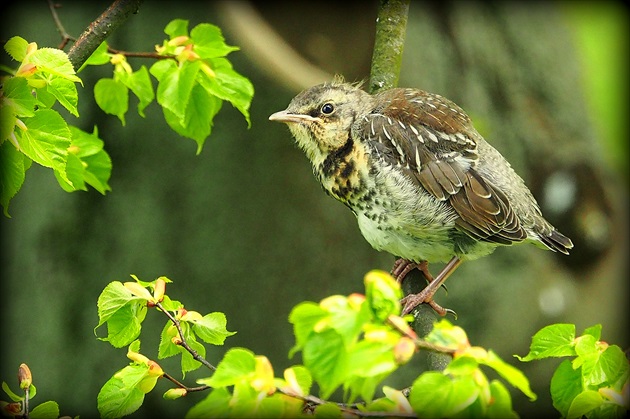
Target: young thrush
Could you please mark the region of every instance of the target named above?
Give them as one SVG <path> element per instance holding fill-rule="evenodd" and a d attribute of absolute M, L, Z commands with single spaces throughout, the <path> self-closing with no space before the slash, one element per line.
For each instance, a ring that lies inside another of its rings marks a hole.
<path fill-rule="evenodd" d="M 429 284 L 419 293 L 406 296 L 402 301 L 404 315 L 422 303 L 428 303 L 442 316 L 448 311 L 433 301 L 433 295 L 462 261 L 475 259 L 490 254 L 497 246 L 530 241 L 540 247 L 567 254 L 573 246 L 571 240 L 559 232 L 542 216 L 540 208 L 528 188 L 502 155 L 482 138 L 473 126 L 469 117 L 459 106 L 441 96 L 413 88 L 396 88 L 369 95 L 358 86 L 337 79 L 302 91 L 292 100 L 286 110 L 272 114 L 269 120 L 287 123 L 297 143 L 312 163 L 314 174 L 327 193 L 350 208 L 355 215 L 364 238 L 377 250 L 384 250 L 398 257 L 392 272 L 400 283 L 413 268 L 421 269 Z M 448 262 L 435 279 L 429 272 L 427 262 Z"/>

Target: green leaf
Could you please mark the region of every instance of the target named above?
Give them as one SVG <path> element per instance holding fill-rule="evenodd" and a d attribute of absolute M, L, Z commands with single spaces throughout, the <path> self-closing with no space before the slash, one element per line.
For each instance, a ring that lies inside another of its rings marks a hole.
<path fill-rule="evenodd" d="M 155 96 L 148 69 L 143 64 L 140 69 L 132 73 L 129 77 L 127 81 L 128 82 L 127 87 L 139 98 L 138 109 L 139 116 L 145 117 L 144 109 L 154 100 Z"/>
<path fill-rule="evenodd" d="M 180 36 L 188 36 L 188 20 L 180 19 L 174 19 L 168 23 L 164 30 L 164 31 L 171 39 Z"/>
<path fill-rule="evenodd" d="M 339 418 L 343 417 L 340 407 L 334 403 L 326 403 L 316 406 L 315 411 L 315 418 L 319 419 L 330 418 Z"/>
<path fill-rule="evenodd" d="M 77 117 L 79 116 L 77 107 L 78 105 L 78 92 L 75 83 L 62 77 L 52 77 L 48 82 L 46 89 L 51 94 L 72 114 Z"/>
<path fill-rule="evenodd" d="M 590 335 L 594 337 L 595 341 L 599 341 L 601 338 L 602 326 L 601 324 L 597 324 L 595 325 L 590 327 L 584 330 L 583 335 Z"/>
<path fill-rule="evenodd" d="M 59 418 L 59 407 L 57 403 L 53 401 L 47 401 L 36 406 L 31 410 L 29 414 L 29 418 L 34 419 L 55 419 Z"/>
<path fill-rule="evenodd" d="M 347 297 L 339 296 L 333 296 L 325 299 L 320 304 L 329 314 L 327 321 L 327 326 L 337 331 L 339 335 L 343 337 L 345 346 L 348 346 L 357 340 L 365 324 L 369 322 L 371 318 L 371 312 L 368 304 L 362 304 L 358 310 L 350 305 Z"/>
<path fill-rule="evenodd" d="M 111 175 L 112 167 L 111 159 L 104 149 L 104 142 L 98 136 L 97 128 L 95 127 L 93 133 L 88 133 L 73 126 L 69 126 L 72 137 L 72 142 L 69 150 L 71 155 L 75 155 L 81 161 L 81 179 L 101 193 L 104 194 L 111 189 L 108 183 Z"/>
<path fill-rule="evenodd" d="M 186 110 L 188 105 L 193 87 L 195 84 L 195 78 L 200 69 L 201 63 L 199 60 L 194 62 L 186 62 L 179 66 L 173 66 L 160 77 L 157 92 L 157 101 L 161 106 L 175 114 L 180 121 L 180 124 L 185 125 Z"/>
<path fill-rule="evenodd" d="M 227 352 L 219 363 L 215 372 L 210 378 L 198 380 L 199 383 L 208 385 L 214 388 L 218 388 L 233 385 L 252 374 L 254 374 L 256 365 L 254 353 L 246 349 L 240 348 L 233 348 Z"/>
<path fill-rule="evenodd" d="M 163 328 L 160 337 L 160 341 L 158 349 L 158 359 L 162 359 L 170 357 L 179 354 L 182 350 L 181 346 L 177 345 L 172 342 L 172 338 L 178 336 L 178 332 L 176 328 L 171 321 L 168 321 Z"/>
<path fill-rule="evenodd" d="M 604 401 L 603 397 L 596 391 L 590 390 L 585 390 L 585 391 L 577 395 L 573 400 L 569 408 L 567 415 L 567 419 L 580 418 L 602 405 Z"/>
<path fill-rule="evenodd" d="M 533 401 L 538 397 L 532 391 L 529 384 L 529 381 L 521 371 L 505 362 L 497 355 L 493 351 L 489 350 L 487 353 L 487 358 L 483 360 L 476 360 L 479 362 L 492 368 L 509 383 L 520 390 Z"/>
<path fill-rule="evenodd" d="M 425 340 L 430 343 L 440 346 L 457 350 L 459 350 L 464 347 L 470 346 L 466 332 L 460 327 L 452 324 L 447 320 L 443 319 L 433 325 L 434 326 L 430 333 L 426 336 Z"/>
<path fill-rule="evenodd" d="M 383 271 L 371 271 L 366 275 L 364 280 L 366 289 L 366 297 L 373 312 L 377 319 L 384 321 L 390 314 L 399 315 L 401 310 L 400 300 L 402 297 L 402 292 L 398 283 L 390 275 Z"/>
<path fill-rule="evenodd" d="M 574 348 L 575 330 L 575 325 L 571 324 L 556 324 L 545 327 L 536 333 L 532 339 L 529 352 L 525 357 L 515 356 L 521 361 L 525 362 L 537 359 L 542 359 L 550 357 L 555 357 L 572 356 L 577 355 Z"/>
<path fill-rule="evenodd" d="M 108 51 L 108 46 L 106 41 L 103 41 L 99 46 L 85 62 L 77 72 L 81 72 L 87 65 L 102 65 L 110 63 L 110 54 L 106 51 Z"/>
<path fill-rule="evenodd" d="M 313 383 L 312 375 L 309 370 L 305 367 L 300 365 L 296 365 L 289 368 L 288 369 L 293 371 L 297 383 L 302 391 L 302 394 L 306 395 L 310 393 L 311 387 Z"/>
<path fill-rule="evenodd" d="M 295 352 L 302 349 L 307 340 L 312 333 L 316 324 L 328 316 L 328 313 L 317 304 L 313 302 L 302 302 L 293 308 L 289 316 L 289 320 L 294 326 L 294 332 L 296 339 L 296 344 L 290 351 L 289 357 L 292 357 Z"/>
<path fill-rule="evenodd" d="M 188 419 L 224 418 L 230 417 L 230 413 L 229 404 L 232 397 L 228 390 L 222 387 L 214 389 L 202 400 L 194 406 L 186 413 L 185 418 Z"/>
<path fill-rule="evenodd" d="M 582 392 L 581 372 L 572 368 L 571 362 L 568 360 L 564 360 L 555 371 L 552 377 L 550 385 L 550 392 L 552 397 L 553 405 L 565 418 L 568 415 L 569 409 L 574 398 Z"/>
<path fill-rule="evenodd" d="M 63 78 L 72 82 L 77 82 L 82 83 L 81 79 L 75 75 L 75 71 L 66 53 L 61 50 L 53 48 L 40 48 L 33 52 L 29 57 L 29 61 L 37 66 L 38 70 Z"/>
<path fill-rule="evenodd" d="M 70 182 L 71 183 L 66 182 L 56 171 L 55 175 L 61 187 L 67 192 L 73 192 L 77 190 L 87 190 L 83 176 L 84 169 L 80 159 L 71 153 L 69 153 L 67 162 L 66 163 L 66 168 L 65 173 Z"/>
<path fill-rule="evenodd" d="M 2 100 L 0 105 L 2 109 L 8 109 L 11 115 L 19 117 L 30 117 L 34 116 L 34 109 L 36 104 L 36 100 L 33 96 L 26 80 L 22 77 L 8 77 L 3 81 L 2 90 Z M 8 126 L 2 129 L 10 129 L 9 133 L 13 130 L 14 121 Z M 10 121 L 5 121 L 4 116 L 1 122 L 5 123 Z M 2 139 L 9 138 L 3 134 Z"/>
<path fill-rule="evenodd" d="M 18 36 L 14 36 L 5 43 L 4 48 L 5 50 L 15 61 L 22 62 L 26 56 L 26 52 L 28 45 L 28 41 Z"/>
<path fill-rule="evenodd" d="M 0 203 L 4 209 L 5 216 L 9 217 L 8 209 L 10 200 L 15 196 L 20 189 L 24 181 L 26 170 L 30 167 L 32 160 L 21 153 L 10 142 L 6 141 L 0 145 Z"/>
<path fill-rule="evenodd" d="M 513 409 L 512 402 L 510 394 L 504 385 L 500 382 L 496 380 L 490 381 L 491 401 L 488 406 L 487 415 L 488 418 L 504 419 L 505 418 L 517 419 L 519 417 Z"/>
<path fill-rule="evenodd" d="M 122 82 L 108 78 L 104 78 L 97 81 L 94 88 L 94 93 L 96 102 L 101 109 L 108 114 L 117 116 L 120 120 L 123 126 L 125 126 L 125 115 L 128 110 L 128 104 L 129 96 L 128 89 Z"/>
<path fill-rule="evenodd" d="M 452 381 L 446 376 L 438 372 L 425 372 L 416 379 L 412 386 L 409 397 L 409 401 L 412 407 L 417 414 L 424 418 L 440 418 L 445 417 L 446 410 L 449 409 L 450 395 L 452 388 Z"/>
<path fill-rule="evenodd" d="M 33 117 L 24 119 L 27 130 L 20 132 L 17 138 L 20 148 L 23 153 L 34 161 L 43 166 L 51 168 L 61 176 L 61 178 L 70 183 L 65 173 L 65 169 L 69 147 L 71 143 L 71 136 L 69 128 L 65 120 L 56 111 L 48 109 L 41 109 L 36 111 Z"/>
<path fill-rule="evenodd" d="M 17 402 L 24 400 L 24 397 L 18 395 L 12 391 L 7 383 L 3 381 L 2 383 L 2 387 L 3 391 L 7 394 L 12 401 Z"/>
<path fill-rule="evenodd" d="M 203 59 L 222 57 L 240 48 L 231 46 L 226 45 L 224 38 L 219 27 L 206 23 L 201 23 L 194 27 L 190 33 L 190 36 L 194 44 L 194 51 Z"/>
<path fill-rule="evenodd" d="M 103 385 L 97 397 L 97 408 L 102 418 L 119 418 L 123 416 L 129 415 L 134 412 L 142 405 L 145 395 L 138 386 L 142 380 L 146 377 L 148 368 L 144 365 L 130 365 L 119 371 Z"/>
<path fill-rule="evenodd" d="M 193 320 L 193 330 L 197 336 L 199 336 L 204 342 L 215 345 L 223 345 L 226 338 L 235 334 L 237 332 L 230 332 L 226 330 L 227 321 L 225 313 L 216 312 L 205 315 L 201 320 Z"/>
<path fill-rule="evenodd" d="M 108 334 L 106 338 L 98 338 L 101 340 L 110 342 L 111 345 L 118 348 L 126 346 L 139 336 L 141 328 L 141 324 L 146 314 L 146 301 L 139 297 L 134 296 L 131 292 L 126 289 L 122 283 L 115 281 L 107 285 L 99 297 L 97 302 L 99 322 L 95 328 L 96 329 L 107 322 Z"/>
<path fill-rule="evenodd" d="M 312 372 L 314 380 L 318 382 L 323 398 L 326 399 L 341 385 L 348 376 L 348 355 L 343 343 L 343 337 L 334 330 L 328 329 L 321 333 L 316 333 L 311 336 L 305 344 L 303 350 L 303 356 L 304 365 Z"/>
<path fill-rule="evenodd" d="M 205 90 L 196 84 L 192 91 L 185 111 L 183 120 L 176 115 L 167 108 L 163 108 L 165 119 L 169 125 L 174 131 L 183 136 L 197 141 L 197 155 L 201 152 L 206 139 L 210 134 L 212 126 L 212 120 L 221 107 L 222 102 L 216 98 L 207 94 Z"/>
<path fill-rule="evenodd" d="M 249 128 L 251 125 L 249 110 L 254 93 L 254 88 L 251 82 L 245 77 L 234 71 L 230 62 L 224 58 L 215 58 L 208 61 L 215 76 L 211 77 L 204 72 L 200 73 L 199 82 L 207 91 L 223 100 L 229 101 L 234 107 L 238 109 L 245 118 Z"/>
<path fill-rule="evenodd" d="M 629 364 L 625 354 L 619 346 L 615 345 L 611 345 L 604 351 L 599 359 L 599 365 L 605 378 L 605 382 L 619 389 L 621 389 L 625 383 L 627 383 L 630 372 L 630 364 Z"/>

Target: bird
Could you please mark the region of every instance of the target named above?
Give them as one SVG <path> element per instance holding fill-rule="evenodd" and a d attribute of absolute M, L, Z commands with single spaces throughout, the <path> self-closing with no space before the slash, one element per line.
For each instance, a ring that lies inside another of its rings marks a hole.
<path fill-rule="evenodd" d="M 452 311 L 441 306 L 433 299 L 435 293 L 462 263 L 491 254 L 497 247 L 528 242 L 552 251 L 568 254 L 574 243 L 544 218 L 537 202 L 528 188 L 506 159 L 480 135 L 463 109 L 443 96 L 414 88 L 392 87 L 372 95 L 362 89 L 362 82 L 351 83 L 336 75 L 332 80 L 306 89 L 293 98 L 286 109 L 272 114 L 268 120 L 287 124 L 296 142 L 311 163 L 314 174 L 326 193 L 347 206 L 355 214 L 361 234 L 374 249 L 392 254 L 396 259 L 391 272 L 400 284 L 412 269 L 420 269 L 428 284 L 418 294 L 410 294 L 401 299 L 402 315 L 409 314 L 422 303 L 429 304 L 441 317 Z M 435 278 L 429 271 L 428 263 L 446 263 Z"/>

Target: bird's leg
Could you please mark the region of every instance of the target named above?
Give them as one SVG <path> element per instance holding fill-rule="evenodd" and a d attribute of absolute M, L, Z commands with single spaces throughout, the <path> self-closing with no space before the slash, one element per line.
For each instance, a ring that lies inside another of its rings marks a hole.
<path fill-rule="evenodd" d="M 414 308 L 420 304 L 425 303 L 429 304 L 439 315 L 443 316 L 447 314 L 450 310 L 444 308 L 439 305 L 433 300 L 433 296 L 440 287 L 462 262 L 459 258 L 455 256 L 446 265 L 435 278 L 432 278 L 429 272 L 425 262 L 417 266 L 430 281 L 428 285 L 418 294 L 412 294 L 408 295 L 401 300 L 403 307 L 402 314 L 405 315 L 410 313 Z M 423 270 L 421 265 L 425 265 Z"/>

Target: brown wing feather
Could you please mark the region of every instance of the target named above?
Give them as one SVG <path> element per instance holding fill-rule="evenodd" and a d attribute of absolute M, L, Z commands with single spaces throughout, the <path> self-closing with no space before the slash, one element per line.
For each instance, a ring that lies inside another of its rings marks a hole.
<path fill-rule="evenodd" d="M 504 193 L 476 171 L 477 149 L 474 139 L 477 134 L 465 113 L 456 105 L 439 96 L 412 89 L 395 89 L 386 92 L 380 102 L 389 104 L 367 116 L 363 137 L 379 143 L 379 147 L 384 147 L 391 151 L 382 155 L 390 162 L 410 169 L 419 184 L 437 199 L 449 202 L 459 217 L 456 221 L 457 227 L 476 239 L 503 244 L 508 244 L 524 240 L 527 236 Z"/>

